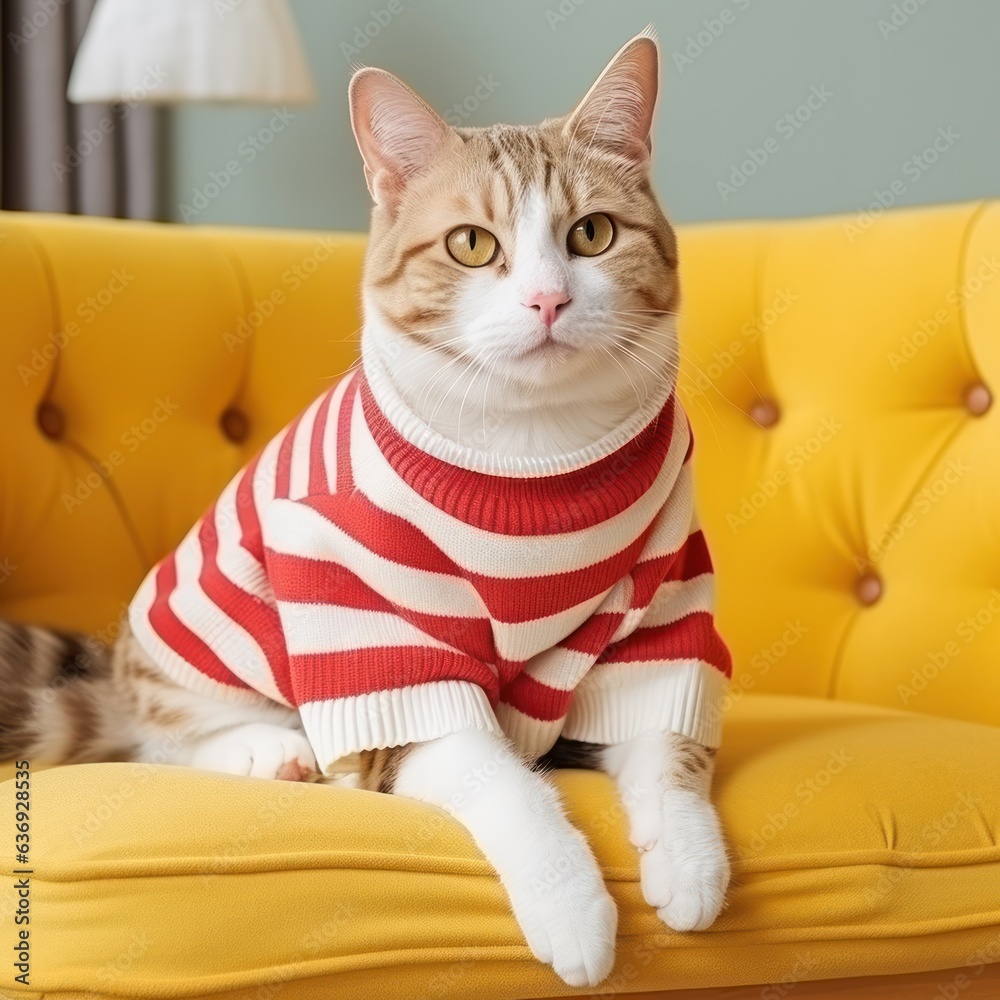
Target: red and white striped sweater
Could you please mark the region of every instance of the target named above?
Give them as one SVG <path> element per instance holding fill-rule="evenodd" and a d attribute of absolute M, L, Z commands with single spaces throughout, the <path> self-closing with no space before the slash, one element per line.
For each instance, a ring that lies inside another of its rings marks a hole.
<path fill-rule="evenodd" d="M 532 758 L 546 752 L 560 733 L 574 739 L 613 744 L 650 730 L 676 731 L 713 747 L 720 741 L 719 706 L 730 671 L 729 655 L 712 622 L 712 563 L 693 513 L 689 425 L 673 394 L 586 450 L 548 460 L 509 460 L 458 446 L 427 427 L 407 408 L 384 373 L 369 364 L 321 396 L 239 473 L 175 551 L 153 568 L 130 605 L 130 625 L 150 657 L 176 682 L 226 700 L 271 700 L 297 708 L 323 770 L 342 770 L 357 751 L 430 739 L 467 728 L 504 731 Z"/>

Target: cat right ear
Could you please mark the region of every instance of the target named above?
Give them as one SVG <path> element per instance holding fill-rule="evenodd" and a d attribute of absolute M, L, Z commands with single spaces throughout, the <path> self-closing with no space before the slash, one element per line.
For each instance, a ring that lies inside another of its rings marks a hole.
<path fill-rule="evenodd" d="M 404 83 L 388 72 L 367 66 L 357 71 L 349 83 L 349 97 L 352 126 L 363 159 L 367 185 L 375 203 L 394 211 L 406 186 L 412 178 L 428 167 L 443 150 L 453 143 L 461 141 L 451 128 Z"/>
<path fill-rule="evenodd" d="M 651 25 L 624 45 L 613 58 L 576 108 L 565 121 L 564 132 L 570 139 L 578 140 L 588 148 L 602 148 L 630 167 L 647 168 L 651 149 L 650 135 L 658 93 L 659 50 L 655 28 Z"/>

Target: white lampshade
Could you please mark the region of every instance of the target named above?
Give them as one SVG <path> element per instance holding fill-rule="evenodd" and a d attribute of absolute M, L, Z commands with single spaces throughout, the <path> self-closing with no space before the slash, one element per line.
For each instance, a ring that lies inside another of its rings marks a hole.
<path fill-rule="evenodd" d="M 261 103 L 309 103 L 316 97 L 309 65 L 287 0 L 97 0 L 74 63 L 68 86 L 68 98 L 74 103 L 223 101 Z"/>

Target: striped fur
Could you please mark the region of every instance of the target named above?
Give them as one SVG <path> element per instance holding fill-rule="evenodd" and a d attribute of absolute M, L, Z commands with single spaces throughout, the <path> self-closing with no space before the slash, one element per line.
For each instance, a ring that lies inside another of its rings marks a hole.
<path fill-rule="evenodd" d="M 37 627 L 0 622 L 0 759 L 15 757 L 60 762 L 84 762 L 124 758 L 130 750 L 115 722 L 121 711 L 117 711 L 109 652 L 81 636 Z"/>
<path fill-rule="evenodd" d="M 198 765 L 197 754 L 203 741 L 240 725 L 260 724 L 280 730 L 297 728 L 294 713 L 278 705 L 224 705 L 191 693 L 168 679 L 136 642 L 127 623 L 123 622 L 119 637 L 109 651 L 85 637 L 43 628 L 0 622 L 0 758 L 21 757 L 48 764 L 127 760 Z M 315 766 L 288 769 L 280 776 L 307 779 L 314 776 Z"/>
<path fill-rule="evenodd" d="M 612 279 L 629 289 L 636 305 L 665 314 L 675 312 L 679 302 L 678 261 L 675 233 L 658 205 L 647 174 L 622 171 L 614 159 L 563 134 L 564 119 L 554 119 L 537 126 L 494 125 L 485 128 L 456 130 L 464 142 L 450 161 L 437 166 L 412 195 L 393 215 L 375 211 L 367 262 L 369 288 L 387 316 L 403 333 L 435 343 L 439 326 L 450 316 L 452 298 L 468 274 L 448 261 L 439 240 L 427 232 L 441 216 L 479 220 L 510 232 L 532 191 L 542 192 L 553 216 L 569 223 L 598 206 L 621 222 L 616 250 L 600 263 Z M 500 262 L 501 275 L 507 264 Z"/>
<path fill-rule="evenodd" d="M 412 750 L 412 744 L 361 752 L 359 763 L 359 778 L 358 787 L 366 790 L 385 793 L 393 793 L 403 764 Z"/>
<path fill-rule="evenodd" d="M 708 795 L 717 751 L 677 733 L 669 733 L 664 736 L 668 749 L 666 757 L 667 767 L 663 775 L 664 784 L 673 789 L 698 792 Z M 603 745 L 568 739 L 560 737 L 548 753 L 538 759 L 535 765 L 540 770 L 560 769 L 608 770 L 605 758 L 607 748 Z"/>
<path fill-rule="evenodd" d="M 676 237 L 655 197 L 645 171 L 623 171 L 615 159 L 564 134 L 564 119 L 533 126 L 495 125 L 487 128 L 458 130 L 463 143 L 419 182 L 393 213 L 374 210 L 367 259 L 366 304 L 371 315 L 380 317 L 393 330 L 387 351 L 419 349 L 426 358 L 414 366 L 414 387 L 400 386 L 410 405 L 426 404 L 428 417 L 439 402 L 420 395 L 431 371 L 451 361 L 452 379 L 445 379 L 438 390 L 465 393 L 477 371 L 494 370 L 498 375 L 487 385 L 484 373 L 472 391 L 493 392 L 487 400 L 498 412 L 523 406 L 525 396 L 540 405 L 557 400 L 552 386 L 537 373 L 507 366 L 491 352 L 487 332 L 478 343 L 461 333 L 481 297 L 501 294 L 505 283 L 513 285 L 512 309 L 534 277 L 521 278 L 516 269 L 531 216 L 544 201 L 546 227 L 563 234 L 583 213 L 599 210 L 612 216 L 617 230 L 613 247 L 599 257 L 571 265 L 578 271 L 591 271 L 594 286 L 614 288 L 614 297 L 597 303 L 577 294 L 580 312 L 566 338 L 591 342 L 564 366 L 567 380 L 606 403 L 607 427 L 592 427 L 584 420 L 582 434 L 592 440 L 622 418 L 622 407 L 635 408 L 634 392 L 649 387 L 652 369 L 672 378 L 678 363 L 673 321 L 680 304 Z M 439 235 L 463 218 L 496 232 L 503 250 L 495 266 L 471 271 L 451 261 Z M 607 370 L 599 380 L 584 371 L 599 357 Z M 494 422 L 505 422 L 509 414 L 501 412 Z M 512 329 L 505 314 L 496 320 Z"/>

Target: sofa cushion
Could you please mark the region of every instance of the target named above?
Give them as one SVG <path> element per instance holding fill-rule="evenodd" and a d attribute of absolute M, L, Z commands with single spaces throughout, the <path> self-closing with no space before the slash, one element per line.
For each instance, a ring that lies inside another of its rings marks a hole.
<path fill-rule="evenodd" d="M 101 764 L 57 768 L 32 775 L 31 987 L 11 983 L 9 962 L 3 985 L 13 996 L 204 997 L 297 1000 L 301 997 L 536 997 L 574 994 L 531 957 L 507 908 L 503 890 L 463 829 L 438 809 L 404 799 L 349 789 L 235 778 L 168 766 Z M 707 933 L 670 933 L 643 902 L 637 880 L 637 858 L 624 833 L 622 811 L 607 777 L 587 772 L 559 772 L 557 779 L 573 818 L 588 834 L 621 912 L 619 960 L 602 993 L 764 983 L 969 966 L 968 973 L 1000 957 L 1000 794 L 1000 729 L 835 701 L 755 694 L 731 707 L 719 760 L 718 799 L 735 861 L 730 907 Z M 4 925 L 15 902 L 10 877 L 0 889 Z M 13 783 L 2 784 L 0 815 L 12 816 Z M 14 868 L 7 840 L 2 864 Z"/>

